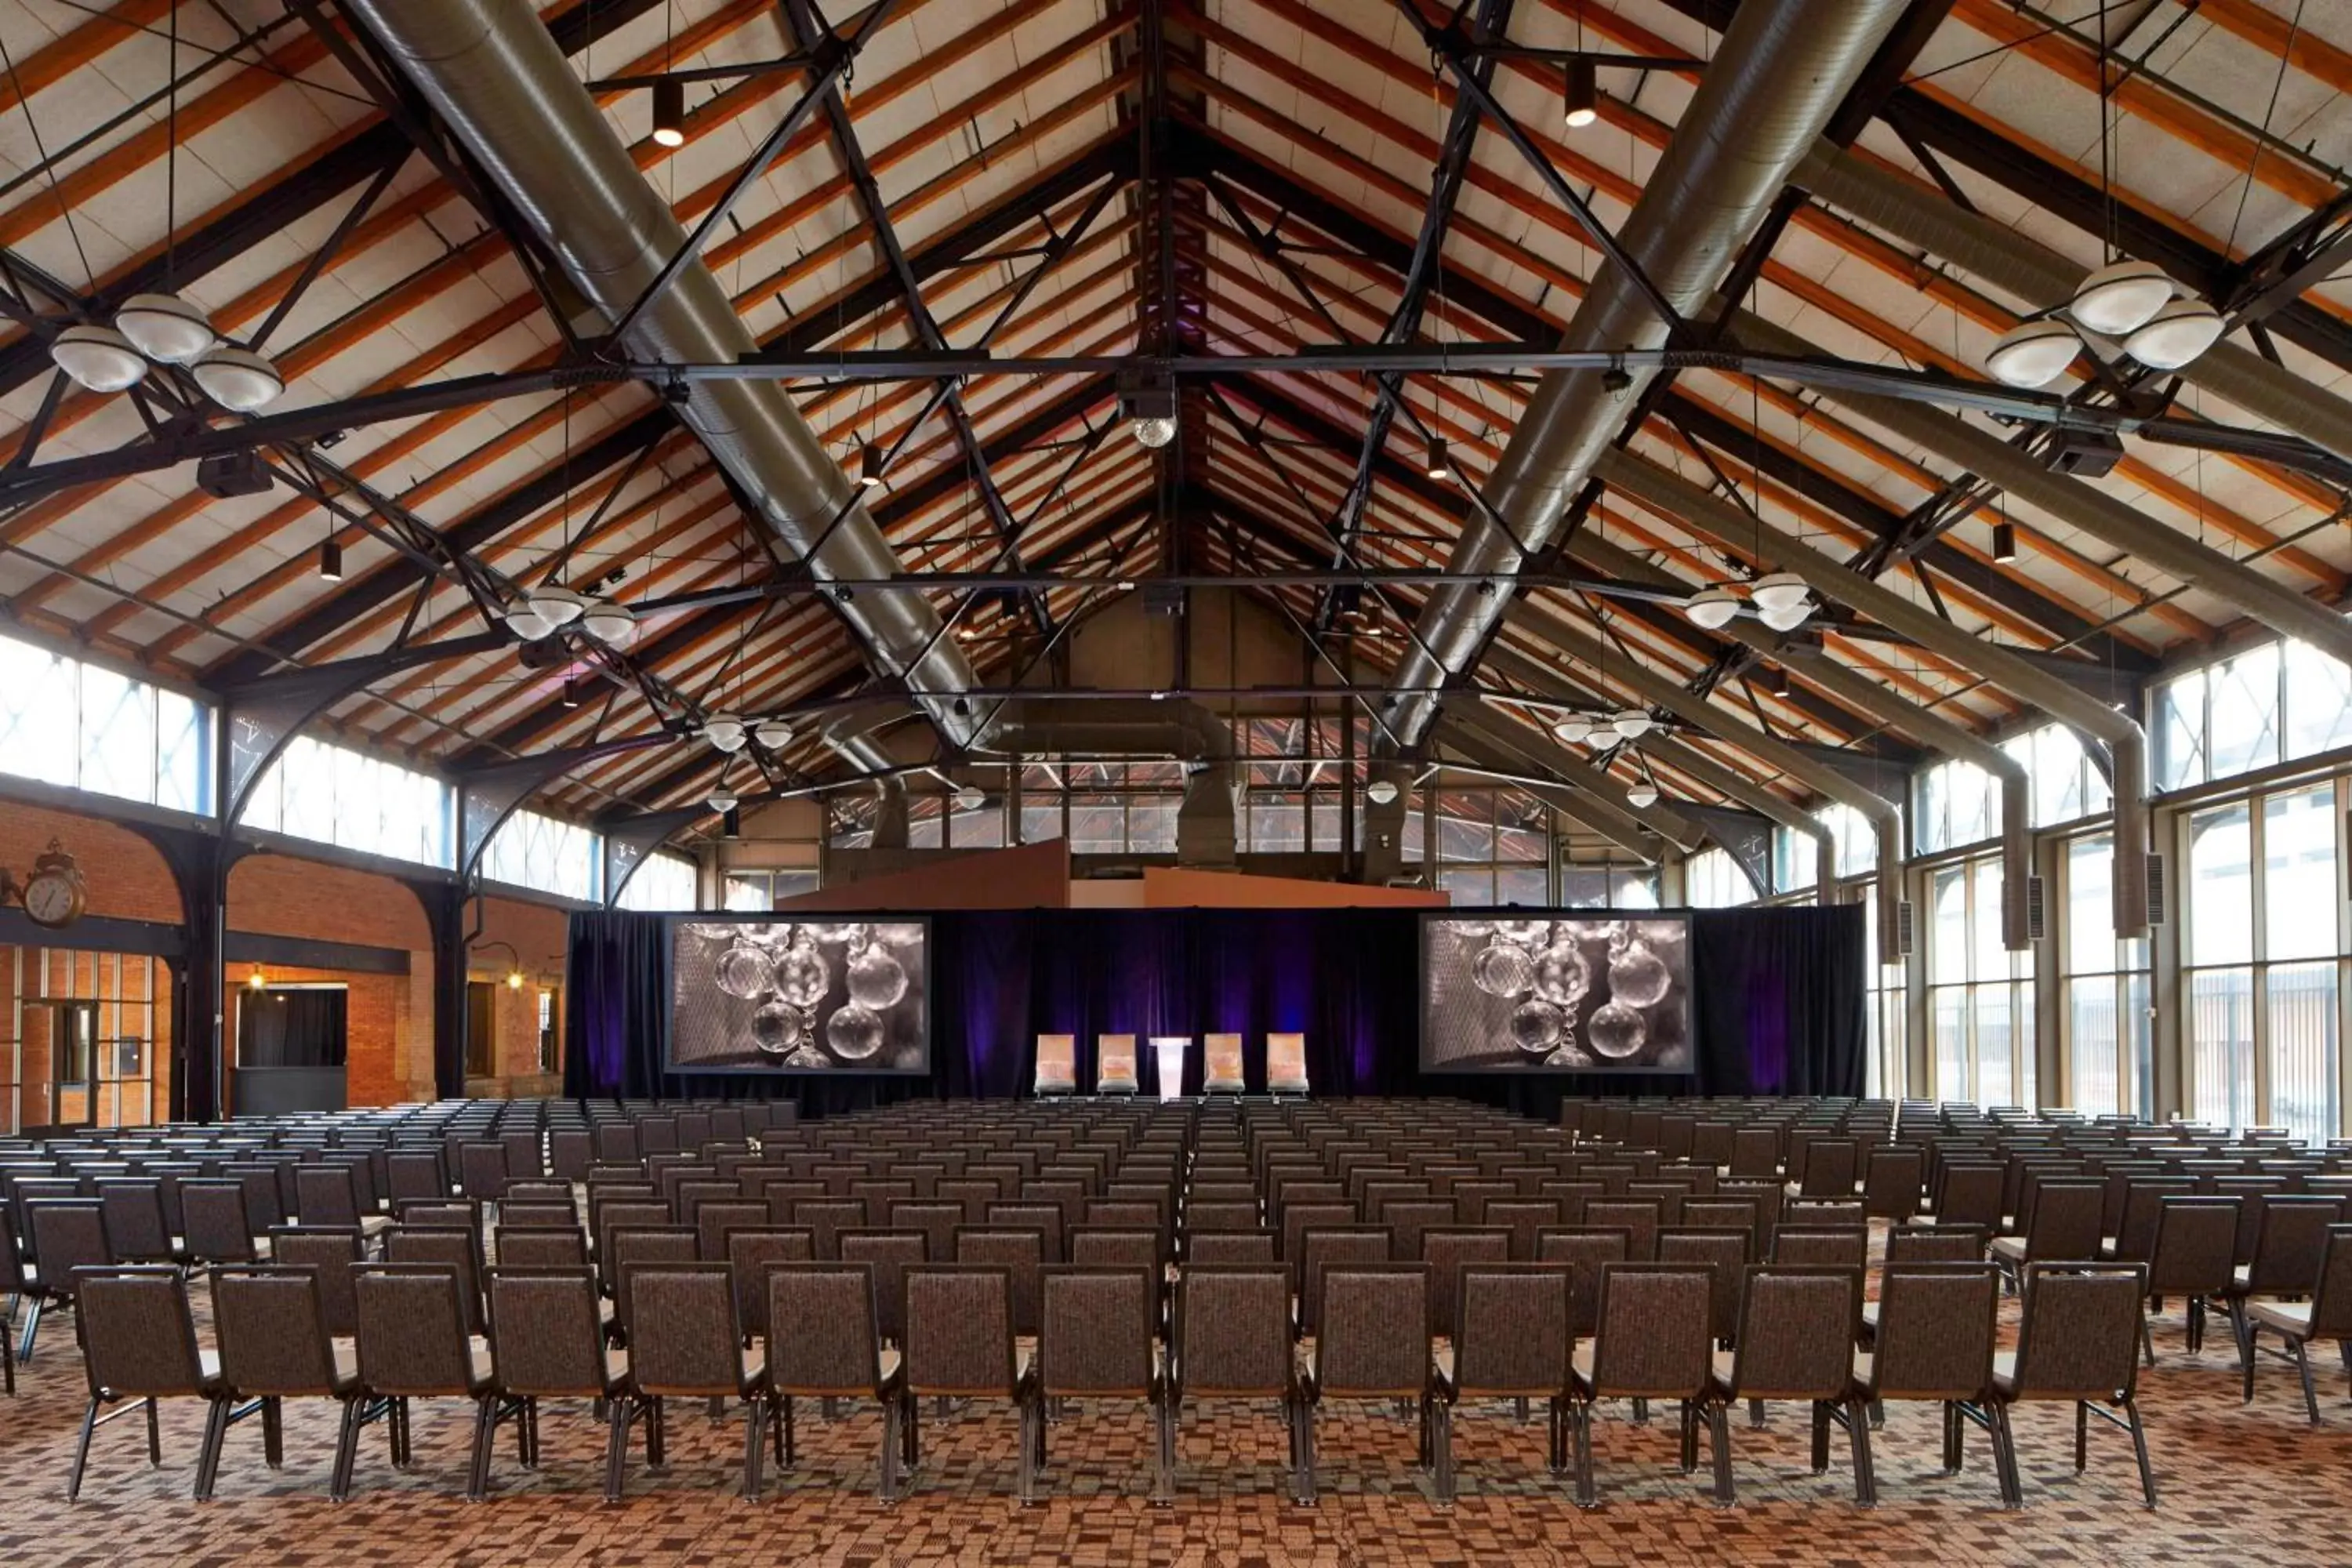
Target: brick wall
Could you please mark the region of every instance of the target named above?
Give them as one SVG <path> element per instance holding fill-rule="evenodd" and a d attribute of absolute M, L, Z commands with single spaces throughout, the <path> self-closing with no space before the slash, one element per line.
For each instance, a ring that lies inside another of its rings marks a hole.
<path fill-rule="evenodd" d="M 266 967 L 269 980 L 342 984 L 347 989 L 349 1101 L 356 1107 L 433 1097 L 432 1029 L 435 973 L 429 923 L 417 894 L 395 877 L 270 851 L 247 856 L 231 871 L 226 918 L 231 930 L 404 951 L 410 956 L 407 975 Z M 135 1032 L 157 1043 L 147 1052 L 156 1080 L 152 1109 L 159 1119 L 168 1108 L 170 964 L 137 957 L 0 945 L 0 1123 L 13 1097 L 19 1125 L 48 1118 L 49 1039 L 44 997 L 88 996 L 101 999 L 100 1037 Z M 468 1083 L 468 1091 L 497 1096 L 550 1092 L 559 1081 L 538 1074 L 538 994 L 542 985 L 561 993 L 569 920 L 563 909 L 495 897 L 485 903 L 483 930 L 468 964 L 469 977 L 499 982 L 494 1076 Z M 137 833 L 110 822 L 12 802 L 0 805 L 0 862 L 21 872 L 54 837 L 76 856 L 84 870 L 90 914 L 178 924 L 183 917 L 177 889 L 161 855 Z M 508 956 L 492 941 L 513 946 L 528 982 L 520 993 L 507 990 Z M 226 981 L 240 994 L 248 970 L 233 965 Z M 125 1121 L 147 1121 L 144 1102 L 124 1106 Z M 236 999 L 231 998 L 227 1040 L 233 1056 Z M 74 1095 L 63 1109 L 76 1116 L 84 1109 Z"/>

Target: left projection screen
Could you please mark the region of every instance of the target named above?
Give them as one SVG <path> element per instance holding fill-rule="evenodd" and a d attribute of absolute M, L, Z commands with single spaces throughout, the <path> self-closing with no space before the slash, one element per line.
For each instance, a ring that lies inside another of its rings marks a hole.
<path fill-rule="evenodd" d="M 929 923 L 903 916 L 878 921 L 835 915 L 821 921 L 791 921 L 764 917 L 732 921 L 685 916 L 670 921 L 671 976 L 667 1068 L 675 1072 L 922 1074 L 930 1070 Z"/>

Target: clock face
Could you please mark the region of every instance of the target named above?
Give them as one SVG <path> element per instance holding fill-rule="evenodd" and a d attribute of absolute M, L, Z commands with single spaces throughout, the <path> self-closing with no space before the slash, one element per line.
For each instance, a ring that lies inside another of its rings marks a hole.
<path fill-rule="evenodd" d="M 59 873 L 39 873 L 30 878 L 24 888 L 23 901 L 26 916 L 44 926 L 58 927 L 70 923 L 78 915 L 79 896 L 72 879 Z"/>

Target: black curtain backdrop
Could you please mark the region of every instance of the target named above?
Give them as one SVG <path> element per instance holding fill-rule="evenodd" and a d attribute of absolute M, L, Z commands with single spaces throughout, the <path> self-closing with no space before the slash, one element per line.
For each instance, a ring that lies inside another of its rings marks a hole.
<path fill-rule="evenodd" d="M 339 987 L 280 987 L 246 993 L 238 1006 L 237 1067 L 247 1068 L 340 1067 L 345 1065 L 347 1047 L 347 991 Z"/>
<path fill-rule="evenodd" d="M 664 917 L 601 910 L 572 916 L 565 1089 L 572 1096 L 791 1098 L 813 1116 L 915 1097 L 1013 1098 L 1030 1092 L 1038 1033 L 1070 1033 L 1077 1038 L 1079 1083 L 1093 1082 L 1095 1036 L 1132 1032 L 1146 1058 L 1151 1034 L 1191 1035 L 1186 1090 L 1200 1090 L 1202 1034 L 1235 1031 L 1244 1037 L 1249 1082 L 1264 1082 L 1265 1034 L 1297 1030 L 1306 1036 L 1310 1082 L 1318 1095 L 1449 1095 L 1496 1103 L 1549 1120 L 1566 1096 L 1661 1094 L 1860 1095 L 1864 1084 L 1865 978 L 1861 906 L 1696 911 L 1691 914 L 1696 1075 L 1423 1074 L 1418 1068 L 1419 911 L 1400 910 L 950 911 L 932 914 L 932 1071 L 927 1076 L 667 1074 L 662 1069 L 669 973 Z"/>

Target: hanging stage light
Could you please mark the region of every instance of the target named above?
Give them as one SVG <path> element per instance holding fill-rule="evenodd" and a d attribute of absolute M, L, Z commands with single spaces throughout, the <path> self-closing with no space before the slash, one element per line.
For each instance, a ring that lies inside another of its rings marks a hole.
<path fill-rule="evenodd" d="M 1599 94 L 1595 62 L 1588 57 L 1580 56 L 1567 61 L 1564 83 L 1565 122 L 1570 130 L 1586 128 L 1597 121 Z"/>
<path fill-rule="evenodd" d="M 685 116 L 684 82 L 666 76 L 652 86 L 652 138 L 659 146 L 674 149 L 685 143 L 684 121 Z"/>
<path fill-rule="evenodd" d="M 344 576 L 341 547 L 336 540 L 330 538 L 322 542 L 320 551 L 318 565 L 318 575 L 321 580 L 331 583 L 341 583 Z"/>

